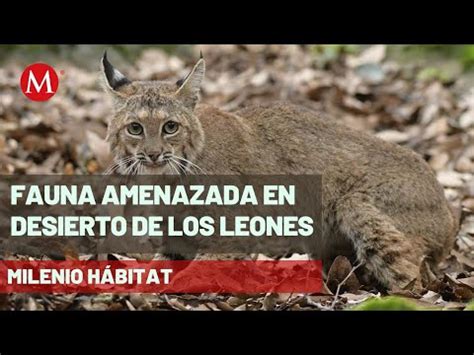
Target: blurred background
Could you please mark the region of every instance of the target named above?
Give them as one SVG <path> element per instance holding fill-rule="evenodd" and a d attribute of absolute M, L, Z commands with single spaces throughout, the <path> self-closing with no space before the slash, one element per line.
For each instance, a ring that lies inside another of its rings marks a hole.
<path fill-rule="evenodd" d="M 207 73 L 202 89 L 202 102 L 231 111 L 251 103 L 287 100 L 317 110 L 326 119 L 345 123 L 355 129 L 368 131 L 383 139 L 412 148 L 424 157 L 435 171 L 448 199 L 462 212 L 462 226 L 452 255 L 444 265 L 445 272 L 472 278 L 474 267 L 474 81 L 474 45 L 416 45 L 203 45 L 197 46 L 76 45 L 1 45 L 0 50 L 0 174 L 100 174 L 111 164 L 107 145 L 104 140 L 108 120 L 111 114 L 111 105 L 101 88 L 99 62 L 104 50 L 108 50 L 110 62 L 132 80 L 178 80 L 187 74 L 202 52 L 207 63 Z M 55 68 L 60 78 L 59 91 L 48 102 L 31 102 L 19 90 L 19 79 L 24 67 L 35 62 L 46 62 Z"/>

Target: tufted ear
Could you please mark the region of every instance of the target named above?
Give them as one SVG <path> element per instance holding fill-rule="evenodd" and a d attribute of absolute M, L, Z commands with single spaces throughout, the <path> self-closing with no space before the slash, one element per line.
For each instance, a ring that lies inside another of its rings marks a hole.
<path fill-rule="evenodd" d="M 201 57 L 195 65 L 193 69 L 183 81 L 179 81 L 178 83 L 181 84 L 179 88 L 175 94 L 177 98 L 181 100 L 185 105 L 193 110 L 199 98 L 199 94 L 202 83 L 205 73 L 205 62 L 201 54 Z"/>
<path fill-rule="evenodd" d="M 101 70 L 103 74 L 106 87 L 110 92 L 118 94 L 124 94 L 126 90 L 123 89 L 132 82 L 127 78 L 121 72 L 114 68 L 112 64 L 108 60 L 107 56 L 107 52 L 105 51 L 103 56 L 101 60 Z"/>

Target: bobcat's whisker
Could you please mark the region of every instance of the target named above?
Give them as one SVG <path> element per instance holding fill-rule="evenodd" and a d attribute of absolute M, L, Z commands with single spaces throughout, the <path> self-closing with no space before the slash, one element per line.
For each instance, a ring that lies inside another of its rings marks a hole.
<path fill-rule="evenodd" d="M 138 171 L 138 169 L 139 169 L 141 165 L 140 160 L 137 160 L 137 163 L 135 164 L 133 169 L 132 170 L 131 175 L 137 175 Z"/>
<path fill-rule="evenodd" d="M 105 175 L 109 175 L 116 171 L 120 166 L 120 163 L 115 163 L 113 164 L 102 173 Z"/>
<path fill-rule="evenodd" d="M 126 156 L 126 157 L 118 159 L 115 163 L 110 166 L 103 174 L 105 175 L 109 175 L 116 171 L 119 168 L 124 164 L 128 163 L 129 162 L 134 159 L 134 156 Z"/>
<path fill-rule="evenodd" d="M 124 174 L 127 175 L 131 174 L 134 170 L 137 165 L 141 163 L 140 162 L 139 160 L 135 160 L 125 171 Z"/>
<path fill-rule="evenodd" d="M 124 171 L 124 174 L 127 174 L 131 167 L 134 163 L 134 161 L 131 165 L 127 166 L 125 166 L 125 167 L 123 171 Z"/>
<path fill-rule="evenodd" d="M 185 164 L 181 161 L 175 158 L 169 158 L 171 159 L 179 166 L 181 171 L 186 175 L 188 175 L 188 172 L 198 175 L 200 174 L 204 174 L 203 172 L 196 169 L 197 168 L 190 164 Z"/>
<path fill-rule="evenodd" d="M 176 173 L 177 175 L 181 175 L 179 171 L 176 167 L 175 165 L 175 161 L 173 160 L 169 160 L 169 164 L 173 169 Z"/>
<path fill-rule="evenodd" d="M 200 173 L 204 175 L 207 175 L 205 171 L 200 167 L 198 165 L 187 159 L 186 158 L 175 155 L 171 155 L 171 157 L 183 162 L 186 162 L 189 166 L 199 170 L 198 173 Z"/>
<path fill-rule="evenodd" d="M 169 161 L 175 163 L 178 167 L 180 171 L 186 175 L 187 175 L 188 167 L 180 162 L 180 161 L 170 156 Z"/>
<path fill-rule="evenodd" d="M 133 175 L 137 175 L 140 168 L 142 164 L 140 160 L 138 160 L 138 162 L 135 167 L 133 171 Z"/>

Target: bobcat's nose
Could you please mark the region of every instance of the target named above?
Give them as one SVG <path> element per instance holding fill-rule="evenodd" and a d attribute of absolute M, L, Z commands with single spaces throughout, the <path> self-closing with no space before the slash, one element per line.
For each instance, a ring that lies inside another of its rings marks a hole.
<path fill-rule="evenodd" d="M 160 158 L 161 153 L 150 153 L 152 154 L 148 154 L 149 159 L 153 162 L 158 162 L 159 156 Z"/>

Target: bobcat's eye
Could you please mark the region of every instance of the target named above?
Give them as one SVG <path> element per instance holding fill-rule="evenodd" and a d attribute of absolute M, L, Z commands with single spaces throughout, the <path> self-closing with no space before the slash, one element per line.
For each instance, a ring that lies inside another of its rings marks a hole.
<path fill-rule="evenodd" d="M 167 121 L 163 127 L 163 132 L 166 134 L 171 134 L 175 133 L 178 129 L 179 126 L 177 122 L 172 121 Z"/>
<path fill-rule="evenodd" d="M 132 135 L 141 135 L 143 132 L 143 128 L 141 124 L 135 122 L 128 124 L 127 129 L 128 133 Z"/>

